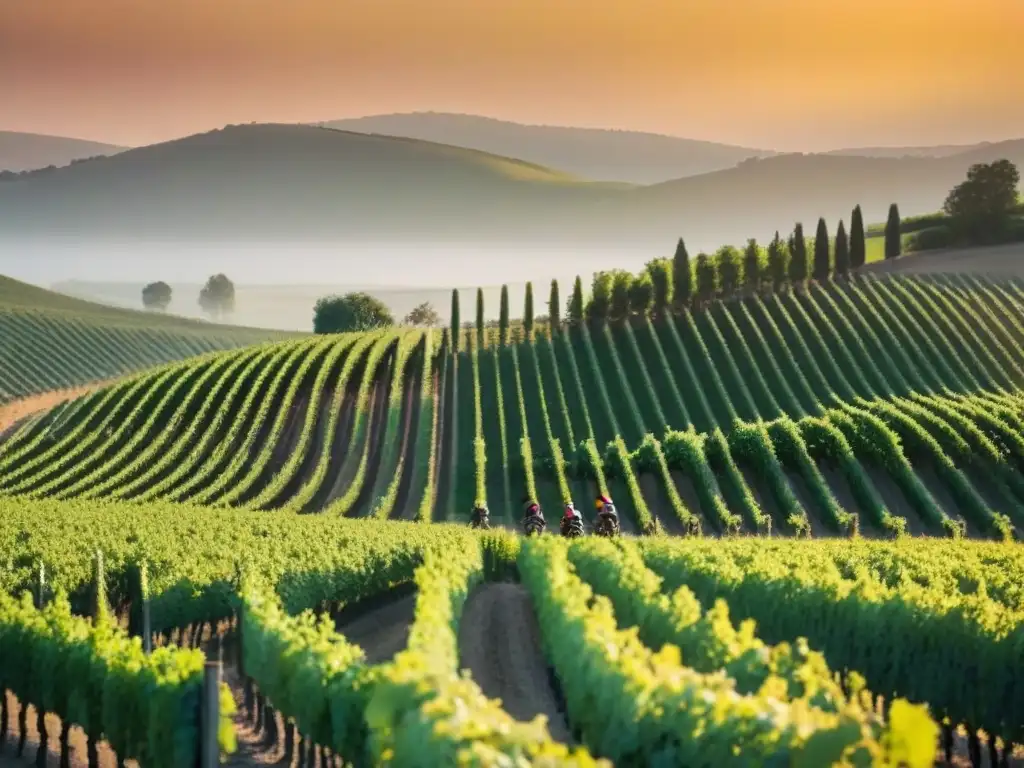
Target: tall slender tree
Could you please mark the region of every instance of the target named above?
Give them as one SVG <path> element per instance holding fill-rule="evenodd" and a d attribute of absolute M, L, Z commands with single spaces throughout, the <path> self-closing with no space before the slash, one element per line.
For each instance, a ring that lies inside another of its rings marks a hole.
<path fill-rule="evenodd" d="M 534 311 L 534 306 L 532 282 L 527 282 L 524 305 L 524 313 L 523 324 L 525 335 L 525 340 L 530 341 L 533 335 Z"/>
<path fill-rule="evenodd" d="M 499 322 L 499 344 L 503 347 L 507 345 L 509 340 L 509 307 L 508 290 L 507 285 L 502 285 L 500 297 Z"/>
<path fill-rule="evenodd" d="M 574 283 L 573 292 L 569 304 L 569 319 L 572 324 L 578 324 L 582 323 L 584 316 L 584 304 L 582 282 L 580 276 L 576 276 Z"/>
<path fill-rule="evenodd" d="M 486 347 L 485 340 L 484 298 L 483 289 L 478 287 L 476 299 L 476 327 L 477 333 L 478 349 L 482 349 Z"/>
<path fill-rule="evenodd" d="M 453 352 L 457 354 L 460 350 L 461 331 L 460 308 L 460 301 L 458 289 L 453 289 L 451 303 L 451 330 L 452 348 Z"/>
<path fill-rule="evenodd" d="M 892 203 L 889 209 L 885 230 L 885 258 L 890 259 L 900 257 L 902 250 L 900 229 L 901 227 L 901 221 L 897 203 Z"/>
<path fill-rule="evenodd" d="M 787 263 L 786 259 L 787 251 L 785 244 L 781 240 L 780 235 L 777 230 L 772 240 L 769 244 L 767 252 L 768 264 L 768 276 L 774 291 L 779 291 L 785 284 L 787 277 Z"/>
<path fill-rule="evenodd" d="M 860 205 L 857 205 L 853 211 L 851 219 L 851 228 L 849 242 L 849 256 L 850 266 L 853 270 L 857 270 L 865 264 L 866 258 L 866 246 L 864 226 L 862 213 Z"/>
<path fill-rule="evenodd" d="M 744 251 L 743 260 L 743 284 L 745 289 L 751 291 L 757 291 L 760 287 L 762 279 L 761 270 L 761 251 L 755 239 L 749 239 Z"/>
<path fill-rule="evenodd" d="M 561 310 L 558 281 L 553 279 L 551 282 L 549 300 L 548 304 L 549 310 L 549 325 L 551 337 L 560 331 L 561 325 Z"/>
<path fill-rule="evenodd" d="M 839 277 L 847 277 L 850 267 L 850 254 L 848 240 L 844 223 L 840 220 L 837 230 L 835 244 L 835 255 L 834 274 Z"/>
<path fill-rule="evenodd" d="M 803 283 L 808 277 L 808 269 L 806 243 L 802 223 L 796 223 L 791 239 L 788 273 L 791 283 L 796 287 Z"/>
<path fill-rule="evenodd" d="M 830 239 L 827 225 L 824 218 L 819 218 L 814 243 L 813 279 L 820 282 L 827 279 L 830 273 L 831 266 L 830 261 Z"/>
<path fill-rule="evenodd" d="M 672 262 L 672 283 L 674 288 L 672 302 L 675 309 L 683 309 L 690 303 L 693 287 L 693 278 L 688 251 L 683 240 L 680 236 Z"/>

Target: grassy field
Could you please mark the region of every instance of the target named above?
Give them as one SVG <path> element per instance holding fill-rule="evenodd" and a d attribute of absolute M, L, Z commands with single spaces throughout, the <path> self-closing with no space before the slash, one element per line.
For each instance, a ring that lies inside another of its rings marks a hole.
<path fill-rule="evenodd" d="M 218 325 L 158 314 L 118 309 L 65 296 L 0 276 L 0 350 L 4 363 L 0 368 L 0 406 L 41 393 L 76 388 L 91 382 L 107 380 L 155 365 L 217 350 L 235 348 L 274 338 L 285 338 L 296 335 L 275 331 Z"/>
<path fill-rule="evenodd" d="M 1024 683 L 1012 674 L 1024 636 L 1024 474 L 1024 281 L 944 273 L 932 276 L 871 276 L 716 304 L 698 313 L 541 333 L 501 346 L 491 334 L 453 354 L 442 333 L 407 330 L 280 339 L 172 360 L 67 402 L 23 425 L 0 444 L 0 538 L 11 560 L 0 572 L 0 651 L 31 659 L 37 643 L 74 680 L 75 638 L 108 631 L 93 664 L 127 658 L 118 687 L 57 687 L 45 673 L 0 671 L 2 688 L 68 722 L 83 688 L 103 704 L 83 730 L 105 736 L 110 750 L 148 765 L 175 764 L 162 742 L 195 749 L 189 700 L 202 679 L 200 650 L 223 645 L 243 663 L 225 682 L 240 702 L 248 679 L 258 690 L 269 742 L 310 745 L 371 764 L 446 765 L 471 752 L 486 765 L 500 753 L 538 764 L 694 764 L 726 743 L 753 762 L 790 762 L 928 765 L 956 754 L 1012 759 L 1024 736 Z M 621 546 L 589 538 L 570 547 L 554 537 L 517 538 L 523 498 L 537 498 L 553 524 L 563 501 L 573 500 L 591 524 L 593 495 L 611 493 L 629 535 Z M 281 754 L 249 735 L 248 713 L 220 734 L 225 751 L 239 735 L 235 765 L 257 765 Z M 153 633 L 167 656 L 133 655 L 127 635 L 139 633 L 140 569 L 145 570 Z M 3 597 L 38 584 L 41 566 L 55 600 L 43 612 Z M 498 530 L 480 537 L 463 524 L 475 502 L 487 502 Z M 94 614 L 98 582 L 121 629 L 77 618 Z M 166 693 L 149 701 L 143 691 L 155 675 Z M 136 705 L 136 721 L 108 714 Z M 97 581 L 96 550 L 104 553 L 103 581 Z M 317 629 L 303 611 L 329 617 Z M 862 683 L 886 701 L 856 692 Z M 753 635 L 737 625 L 755 619 Z"/>

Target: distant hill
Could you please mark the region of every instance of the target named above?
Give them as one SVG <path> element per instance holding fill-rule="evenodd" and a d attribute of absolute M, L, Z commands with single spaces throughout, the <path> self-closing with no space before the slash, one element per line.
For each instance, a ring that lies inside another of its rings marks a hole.
<path fill-rule="evenodd" d="M 836 155 L 888 158 L 915 157 L 948 157 L 982 150 L 986 147 L 991 146 L 991 142 L 981 142 L 976 144 L 894 147 L 873 147 L 843 148 L 829 151 L 824 154 Z"/>
<path fill-rule="evenodd" d="M 517 158 L 567 171 L 588 179 L 647 184 L 729 168 L 746 158 L 772 156 L 775 152 L 644 132 L 525 124 L 472 115 L 427 112 L 370 116 L 325 122 L 326 126 L 355 132 L 406 137 L 459 146 Z"/>
<path fill-rule="evenodd" d="M 613 245 L 631 250 L 637 258 L 650 258 L 651 249 L 670 250 L 674 239 L 683 234 L 692 248 L 707 248 L 786 230 L 800 219 L 810 228 L 821 215 L 832 225 L 860 202 L 867 221 L 882 221 L 890 202 L 897 201 L 904 216 L 935 211 L 972 163 L 1006 157 L 1024 167 L 1024 140 L 992 144 L 946 158 L 870 158 L 835 155 L 785 155 L 744 161 L 737 167 L 645 187 L 581 181 L 569 174 L 518 160 L 430 142 L 292 125 L 242 125 L 135 150 L 0 185 L 0 230 L 9 238 L 63 238 L 78 243 L 90 238 L 253 242 L 402 245 L 422 248 L 423 257 L 407 264 L 431 271 L 426 246 L 441 244 L 558 246 L 578 254 Z M 244 268 L 258 268 L 250 258 Z"/>
<path fill-rule="evenodd" d="M 76 160 L 102 155 L 111 155 L 124 151 L 124 147 L 71 138 L 18 132 L 0 131 L 0 171 L 13 171 L 17 172 L 42 168 L 52 165 L 65 166 Z"/>

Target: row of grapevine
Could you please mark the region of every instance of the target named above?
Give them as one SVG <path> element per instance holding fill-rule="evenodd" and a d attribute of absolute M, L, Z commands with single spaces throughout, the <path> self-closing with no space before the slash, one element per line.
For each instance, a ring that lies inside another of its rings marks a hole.
<path fill-rule="evenodd" d="M 519 571 L 534 600 L 542 631 L 544 649 L 564 688 L 569 718 L 595 753 L 622 764 L 716 764 L 728 761 L 738 753 L 752 762 L 781 759 L 815 765 L 833 764 L 845 758 L 880 764 L 932 765 L 934 726 L 925 713 L 902 701 L 893 705 L 894 719 L 884 725 L 872 710 L 853 700 L 824 699 L 806 691 L 783 702 L 770 684 L 748 695 L 735 690 L 736 682 L 721 673 L 703 674 L 682 663 L 679 647 L 667 643 L 657 653 L 643 644 L 634 630 L 621 630 L 610 600 L 594 593 L 571 567 L 564 544 L 556 540 L 525 541 L 518 556 Z"/>
<path fill-rule="evenodd" d="M 884 582 L 871 577 L 868 550 L 846 544 L 842 553 L 847 579 L 832 562 L 839 551 L 827 544 L 825 548 L 791 546 L 784 552 L 750 542 L 736 541 L 711 549 L 701 544 L 655 542 L 645 545 L 645 560 L 670 589 L 689 586 L 705 606 L 724 598 L 735 617 L 754 619 L 766 641 L 779 641 L 803 635 L 837 667 L 863 673 L 871 689 L 929 703 L 939 715 L 1018 743 L 1023 735 L 1024 700 L 1018 679 L 1005 671 L 1015 665 L 1024 629 L 1019 602 L 1011 607 L 988 596 L 979 574 L 995 570 L 988 567 L 974 571 L 975 592 L 951 588 L 953 580 L 964 581 L 954 574 L 969 555 L 963 544 L 933 546 L 922 552 L 928 556 L 930 573 L 953 572 L 930 585 L 919 579 L 903 577 Z M 904 545 L 913 552 L 914 541 Z"/>
<path fill-rule="evenodd" d="M 296 335 L 270 331 L 212 326 L 204 327 L 197 323 L 165 323 L 163 328 L 140 315 L 133 324 L 111 318 L 94 318 L 66 313 L 4 306 L 0 301 L 0 357 L 13 363 L 0 369 L 0 404 L 48 391 L 70 389 L 92 382 L 108 380 L 150 367 L 215 351 L 232 349 L 266 340 Z"/>

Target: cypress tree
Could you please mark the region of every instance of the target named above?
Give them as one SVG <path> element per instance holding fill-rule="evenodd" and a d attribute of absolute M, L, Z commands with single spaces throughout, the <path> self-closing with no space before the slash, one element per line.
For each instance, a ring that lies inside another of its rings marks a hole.
<path fill-rule="evenodd" d="M 901 254 L 900 216 L 897 204 L 894 203 L 890 206 L 885 229 L 885 259 L 898 258 Z"/>
<path fill-rule="evenodd" d="M 551 283 L 549 301 L 549 319 L 550 335 L 553 336 L 560 330 L 561 320 L 561 312 L 559 292 L 559 288 L 557 280 L 552 280 Z"/>
<path fill-rule="evenodd" d="M 815 237 L 814 248 L 813 279 L 820 282 L 827 279 L 830 273 L 831 268 L 830 259 L 830 243 L 828 229 L 824 218 L 819 218 Z"/>
<path fill-rule="evenodd" d="M 839 277 L 844 277 L 848 275 L 850 267 L 850 254 L 847 236 L 844 224 L 842 220 L 840 220 L 837 231 L 835 245 L 835 257 L 834 274 Z"/>
<path fill-rule="evenodd" d="M 776 231 L 774 237 L 768 247 L 768 275 L 772 285 L 773 290 L 779 291 L 785 283 L 787 276 L 786 249 L 781 240 L 779 232 Z"/>
<path fill-rule="evenodd" d="M 851 228 L 849 242 L 849 257 L 850 267 L 855 270 L 863 266 L 866 260 L 866 247 L 864 226 L 861 208 L 858 204 L 853 211 L 851 219 Z"/>
<path fill-rule="evenodd" d="M 582 323 L 584 315 L 584 306 L 582 284 L 581 278 L 578 275 L 575 279 L 573 291 L 570 301 L 569 310 L 570 321 L 574 324 L 578 324 Z"/>
<path fill-rule="evenodd" d="M 531 340 L 533 331 L 534 308 L 532 282 L 527 282 L 524 306 L 524 316 L 523 323 L 526 340 Z"/>
<path fill-rule="evenodd" d="M 453 289 L 452 293 L 451 308 L 451 330 L 452 348 L 454 353 L 460 352 L 460 327 L 461 323 L 460 318 L 460 310 L 459 293 L 457 289 Z"/>
<path fill-rule="evenodd" d="M 507 284 L 501 287 L 499 318 L 499 345 L 506 346 L 509 340 L 509 305 Z"/>
<path fill-rule="evenodd" d="M 485 346 L 485 331 L 484 308 L 484 297 L 482 289 L 478 287 L 476 299 L 476 325 L 477 331 L 478 349 L 483 349 Z"/>
<path fill-rule="evenodd" d="M 797 222 L 791 240 L 790 252 L 791 256 L 788 271 L 789 278 L 794 287 L 806 280 L 808 276 L 808 270 L 806 244 L 802 224 Z"/>
<path fill-rule="evenodd" d="M 744 251 L 743 264 L 743 284 L 746 289 L 752 291 L 756 291 L 760 288 L 761 276 L 760 249 L 755 239 L 749 239 Z"/>
<path fill-rule="evenodd" d="M 672 262 L 673 305 L 678 309 L 683 309 L 689 304 L 692 294 L 692 284 L 693 280 L 688 252 L 682 238 L 679 238 Z"/>

